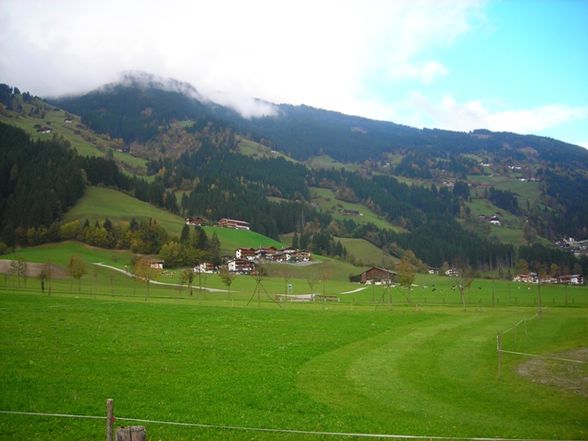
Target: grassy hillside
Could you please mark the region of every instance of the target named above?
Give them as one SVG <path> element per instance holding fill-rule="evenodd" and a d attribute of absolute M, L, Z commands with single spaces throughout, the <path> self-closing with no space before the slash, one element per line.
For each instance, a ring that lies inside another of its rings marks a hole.
<path fill-rule="evenodd" d="M 359 164 L 353 163 L 342 163 L 337 161 L 331 157 L 327 155 L 322 155 L 318 156 L 314 156 L 305 161 L 308 165 L 310 167 L 314 169 L 344 169 L 348 171 L 356 171 L 360 168 Z"/>
<path fill-rule="evenodd" d="M 101 223 L 106 217 L 115 222 L 129 222 L 133 217 L 137 220 L 155 218 L 170 234 L 179 236 L 184 225 L 184 219 L 178 216 L 116 190 L 100 187 L 88 187 L 85 196 L 64 216 L 64 221 L 69 221 L 77 219 L 83 222 L 87 219 L 92 223 L 97 220 Z M 252 247 L 269 246 L 282 247 L 281 243 L 253 231 L 246 231 L 215 227 L 205 227 L 208 236 L 212 237 L 213 231 L 217 234 L 221 243 L 221 249 L 226 254 L 232 254 L 237 247 Z"/>
<path fill-rule="evenodd" d="M 378 215 L 368 208 L 361 204 L 346 202 L 341 200 L 336 197 L 332 190 L 324 188 L 311 187 L 312 202 L 318 205 L 320 208 L 329 213 L 336 219 L 344 219 L 351 220 L 358 224 L 365 224 L 370 223 L 374 224 L 380 228 L 386 229 L 390 229 L 397 232 L 402 231 L 401 227 L 392 224 L 382 217 Z M 342 213 L 341 210 L 353 210 L 362 213 L 359 215 L 350 215 Z"/>
<path fill-rule="evenodd" d="M 387 254 L 377 247 L 364 239 L 346 238 L 335 238 L 340 241 L 346 249 L 348 254 L 348 258 L 350 258 L 360 265 L 367 265 L 382 266 L 388 268 L 392 267 L 398 260 Z"/>
<path fill-rule="evenodd" d="M 27 262 L 40 263 L 45 263 L 50 262 L 65 267 L 72 255 L 80 255 L 87 263 L 96 262 L 100 262 L 121 268 L 130 264 L 132 254 L 128 251 L 102 249 L 73 241 L 67 241 L 65 242 L 48 244 L 32 247 L 19 249 L 18 251 L 2 256 L 3 259 L 20 259 Z"/>
<path fill-rule="evenodd" d="M 106 217 L 115 222 L 127 222 L 134 218 L 137 220 L 151 218 L 156 220 L 171 234 L 175 234 L 179 235 L 184 224 L 183 218 L 179 217 L 145 202 L 139 200 L 119 191 L 107 188 L 99 187 L 88 187 L 84 196 L 71 210 L 66 213 L 63 221 L 69 221 L 77 219 L 82 222 L 88 218 L 92 223 L 96 220 L 102 222 Z"/>
<path fill-rule="evenodd" d="M 299 163 L 299 162 L 280 152 L 271 149 L 263 145 L 251 140 L 242 137 L 238 137 L 238 148 L 240 153 L 247 156 L 250 156 L 256 159 L 276 158 L 280 157 L 291 162 L 295 163 Z"/>
<path fill-rule="evenodd" d="M 210 238 L 215 232 L 221 241 L 221 251 L 226 254 L 230 255 L 234 254 L 235 249 L 242 247 L 256 248 L 273 246 L 277 248 L 282 248 L 284 245 L 280 242 L 253 231 L 245 231 L 212 226 L 203 228 Z"/>
<path fill-rule="evenodd" d="M 468 181 L 474 184 L 484 184 L 492 186 L 498 189 L 510 191 L 518 195 L 519 205 L 522 208 L 526 208 L 528 202 L 530 206 L 532 206 L 538 203 L 541 195 L 540 186 L 540 182 L 521 182 L 518 178 L 513 176 L 487 175 L 473 175 L 468 177 Z"/>
<path fill-rule="evenodd" d="M 113 150 L 114 159 L 118 161 L 134 172 L 141 174 L 145 173 L 146 160 L 118 151 L 122 146 L 122 142 L 113 140 L 106 136 L 97 134 L 82 125 L 80 118 L 75 115 L 70 115 L 72 123 L 65 123 L 66 112 L 43 103 L 44 109 L 44 114 L 43 118 L 27 115 L 33 105 L 24 103 L 24 113 L 18 113 L 6 110 L 4 113 L 0 113 L 0 121 L 21 128 L 31 135 L 32 139 L 48 139 L 56 135 L 70 142 L 80 155 L 102 157 L 109 149 Z M 43 134 L 36 131 L 35 124 L 52 128 L 52 134 Z"/>

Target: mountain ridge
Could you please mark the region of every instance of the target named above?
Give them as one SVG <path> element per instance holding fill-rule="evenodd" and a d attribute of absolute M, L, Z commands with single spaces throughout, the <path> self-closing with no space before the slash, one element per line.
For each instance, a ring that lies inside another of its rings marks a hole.
<path fill-rule="evenodd" d="M 168 123 L 174 119 L 188 118 L 192 119 L 213 118 L 221 121 L 238 131 L 249 135 L 252 139 L 300 160 L 322 154 L 326 154 L 341 162 L 359 162 L 366 159 L 379 160 L 387 152 L 417 149 L 435 154 L 462 153 L 490 150 L 506 155 L 520 156 L 524 149 L 535 150 L 539 158 L 554 163 L 577 162 L 588 169 L 588 149 L 551 138 L 534 135 L 522 135 L 510 132 L 494 132 L 483 128 L 468 132 L 425 128 L 421 129 L 388 121 L 377 120 L 304 105 L 277 104 L 262 100 L 257 101 L 273 108 L 275 112 L 268 116 L 245 117 L 232 107 L 216 103 L 202 95 L 194 86 L 171 79 L 164 79 L 145 73 L 127 72 L 121 80 L 81 95 L 58 98 L 49 98 L 49 102 L 79 115 L 99 132 L 107 131 L 96 112 L 104 110 L 100 103 L 99 95 L 111 95 L 109 99 L 113 103 L 113 94 L 119 94 L 119 99 L 126 99 L 120 94 L 126 90 L 129 94 L 127 101 L 143 102 L 141 111 L 152 108 L 159 91 L 167 93 L 166 97 L 159 96 L 162 101 L 171 100 L 175 102 L 175 111 L 169 108 L 155 119 L 160 123 Z M 128 111 L 113 116 L 113 121 L 128 117 Z M 132 135 L 123 132 L 125 141 L 132 141 Z M 134 88 L 142 90 L 143 96 L 133 92 Z M 122 134 L 114 130 L 113 136 Z"/>

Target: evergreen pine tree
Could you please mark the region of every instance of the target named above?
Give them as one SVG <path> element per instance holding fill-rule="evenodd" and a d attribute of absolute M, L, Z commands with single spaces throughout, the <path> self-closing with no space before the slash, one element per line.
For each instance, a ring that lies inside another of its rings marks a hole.
<path fill-rule="evenodd" d="M 300 247 L 299 238 L 297 232 L 295 232 L 293 237 L 292 240 L 291 247 L 295 249 L 301 248 Z"/>
<path fill-rule="evenodd" d="M 196 242 L 194 247 L 201 250 L 205 250 L 209 249 L 209 245 L 208 238 L 206 234 L 206 233 L 202 227 L 196 226 L 195 229 L 196 234 L 195 237 Z"/>
<path fill-rule="evenodd" d="M 214 232 L 210 243 L 209 250 L 210 253 L 214 264 L 220 264 L 221 259 L 220 258 L 220 248 L 221 246 L 220 241 L 216 233 L 217 232 Z"/>
<path fill-rule="evenodd" d="M 190 240 L 190 230 L 188 225 L 186 224 L 185 223 L 182 229 L 180 239 L 180 243 L 185 246 L 189 244 Z"/>

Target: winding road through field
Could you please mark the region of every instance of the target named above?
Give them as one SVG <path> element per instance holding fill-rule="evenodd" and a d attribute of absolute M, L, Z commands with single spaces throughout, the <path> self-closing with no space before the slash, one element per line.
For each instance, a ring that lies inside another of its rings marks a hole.
<path fill-rule="evenodd" d="M 94 265 L 106 268 L 122 273 L 131 278 L 135 277 L 133 274 L 125 270 L 109 265 L 102 263 L 96 262 L 92 264 Z M 178 287 L 185 285 L 181 285 L 172 283 L 161 282 L 153 280 L 150 280 L 149 283 L 157 285 L 169 286 Z M 203 287 L 199 288 L 208 292 L 215 293 L 224 293 L 229 292 L 226 290 L 214 288 Z"/>

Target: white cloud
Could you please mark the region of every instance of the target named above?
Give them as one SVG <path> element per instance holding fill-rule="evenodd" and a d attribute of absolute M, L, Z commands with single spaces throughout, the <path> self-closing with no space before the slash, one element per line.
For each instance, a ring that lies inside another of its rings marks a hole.
<path fill-rule="evenodd" d="M 427 85 L 432 83 L 437 77 L 449 75 L 449 70 L 444 65 L 437 61 L 432 60 L 419 66 L 417 66 L 407 62 L 398 64 L 391 67 L 390 72 L 390 76 L 394 79 L 414 78 Z"/>
<path fill-rule="evenodd" d="M 480 128 L 484 128 L 495 131 L 509 131 L 519 133 L 540 133 L 564 123 L 588 120 L 588 106 L 570 106 L 562 104 L 551 104 L 528 109 L 518 109 L 512 110 L 492 109 L 488 103 L 478 100 L 460 103 L 448 94 L 436 102 L 419 92 L 413 92 L 404 105 L 409 105 L 418 110 L 418 114 L 426 117 L 419 121 L 421 126 L 426 125 L 448 129 L 466 131 Z"/>
<path fill-rule="evenodd" d="M 251 113 L 259 110 L 250 96 L 276 102 L 303 103 L 356 114 L 378 107 L 369 81 L 399 81 L 412 78 L 428 84 L 449 72 L 439 61 L 420 56 L 424 50 L 451 45 L 458 37 L 470 29 L 472 18 L 481 12 L 481 0 L 440 1 L 436 0 L 404 1 L 365 0 L 361 2 L 337 0 L 282 2 L 268 0 L 196 2 L 188 0 L 151 1 L 129 0 L 104 0 L 99 2 L 20 0 L 4 0 L 0 5 L 0 80 L 41 95 L 69 93 L 86 90 L 115 79 L 120 71 L 142 70 L 192 83 L 203 93 L 219 98 Z"/>

